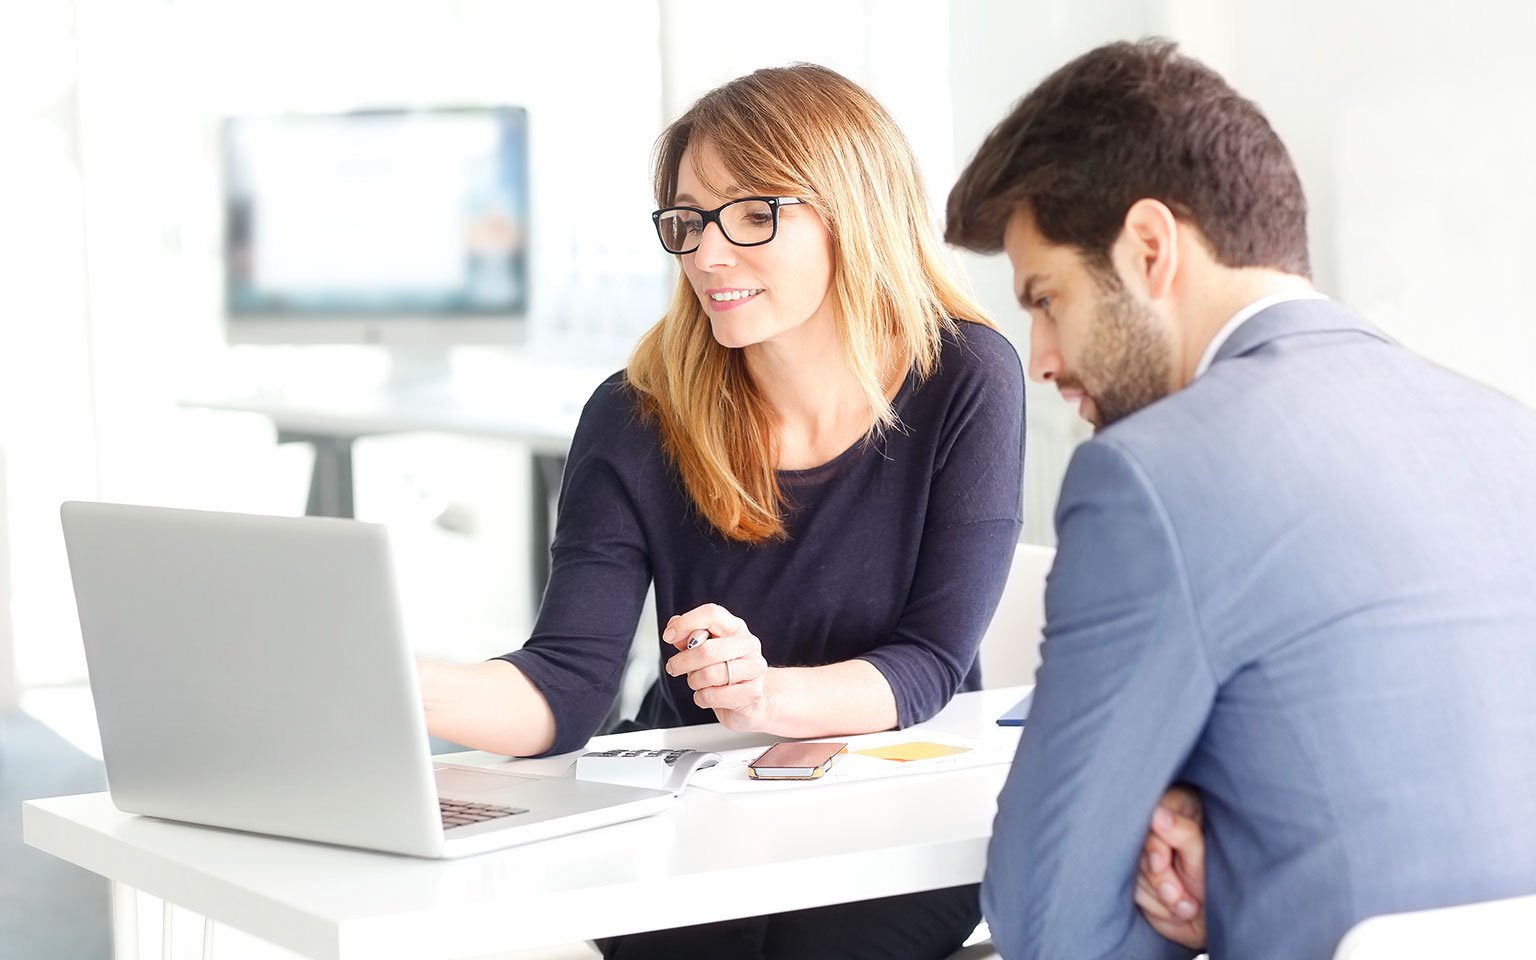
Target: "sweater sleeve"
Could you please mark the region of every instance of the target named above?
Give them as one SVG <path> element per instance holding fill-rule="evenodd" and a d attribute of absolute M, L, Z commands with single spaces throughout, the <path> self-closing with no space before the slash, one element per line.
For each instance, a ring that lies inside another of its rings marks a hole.
<path fill-rule="evenodd" d="M 1010 344 L 997 332 L 976 326 L 959 347 L 966 352 L 964 382 L 945 411 L 942 442 L 938 446 L 912 587 L 891 640 L 861 657 L 879 668 L 894 692 L 900 728 L 929 720 L 955 695 L 972 669 L 983 634 L 1000 600 L 1022 525 L 1024 418 L 1023 374 L 1020 360 Z"/>
<path fill-rule="evenodd" d="M 626 476 L 625 459 L 648 445 L 625 432 L 636 430 L 629 393 L 617 376 L 604 383 L 585 408 L 573 440 L 562 481 L 556 530 L 551 550 L 551 571 L 532 636 L 522 648 L 501 657 L 515 664 L 546 697 L 556 720 L 556 738 L 550 754 L 578 750 L 597 732 L 617 696 L 652 572 L 633 492 Z"/>

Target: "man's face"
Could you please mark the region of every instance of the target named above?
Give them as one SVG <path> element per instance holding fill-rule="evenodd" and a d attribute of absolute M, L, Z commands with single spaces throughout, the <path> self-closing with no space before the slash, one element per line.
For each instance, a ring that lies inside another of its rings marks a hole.
<path fill-rule="evenodd" d="M 1040 234 L 1030 211 L 1021 209 L 1008 224 L 1003 246 L 1013 266 L 1015 294 L 1032 319 L 1029 375 L 1038 382 L 1055 383 L 1063 398 L 1078 405 L 1079 414 L 1099 430 L 1171 393 L 1174 388 L 1175 347 L 1163 320 L 1129 291 L 1116 273 L 1093 269 L 1077 249 L 1050 243 Z"/>

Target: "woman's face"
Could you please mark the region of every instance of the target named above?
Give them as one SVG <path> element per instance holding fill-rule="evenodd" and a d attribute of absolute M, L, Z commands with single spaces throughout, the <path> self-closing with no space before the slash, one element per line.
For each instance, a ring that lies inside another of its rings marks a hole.
<path fill-rule="evenodd" d="M 710 320 L 713 336 L 722 346 L 738 348 L 771 341 L 810 325 L 831 324 L 833 316 L 832 287 L 833 259 L 831 235 L 816 211 L 808 204 L 781 205 L 775 239 L 761 246 L 739 247 L 726 240 L 717 223 L 706 224 L 696 251 L 679 256 L 683 271 Z M 753 193 L 729 185 L 723 195 L 708 190 L 695 171 L 696 164 L 710 184 L 732 184 L 733 180 L 708 141 L 688 145 L 680 159 L 675 204 L 709 210 Z"/>

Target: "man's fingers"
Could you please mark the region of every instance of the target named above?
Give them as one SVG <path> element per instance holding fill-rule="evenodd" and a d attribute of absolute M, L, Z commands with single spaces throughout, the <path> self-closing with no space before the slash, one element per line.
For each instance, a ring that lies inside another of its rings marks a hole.
<path fill-rule="evenodd" d="M 1154 874 L 1160 874 L 1167 870 L 1171 862 L 1172 856 L 1172 848 L 1155 834 L 1149 834 L 1144 847 L 1143 867 L 1146 872 Z"/>
<path fill-rule="evenodd" d="M 1168 788 L 1159 804 L 1180 815 L 1199 823 L 1203 821 L 1203 806 L 1198 793 L 1192 788 L 1183 784 L 1174 784 Z"/>
<path fill-rule="evenodd" d="M 1153 829 L 1155 834 L 1172 848 L 1174 870 L 1192 898 L 1203 901 L 1205 890 L 1204 840 L 1199 822 L 1179 815 L 1168 814 L 1164 816 L 1155 816 Z"/>
<path fill-rule="evenodd" d="M 1149 921 L 1156 922 L 1172 922 L 1177 920 L 1170 909 L 1159 899 L 1148 881 L 1144 877 L 1138 879 L 1135 890 L 1134 900 L 1136 904 L 1143 912 Z"/>
<path fill-rule="evenodd" d="M 1146 895 L 1163 906 L 1170 917 L 1174 916 L 1174 907 L 1182 901 L 1192 900 L 1192 894 L 1186 887 L 1183 877 L 1172 866 L 1168 855 L 1164 850 L 1155 854 L 1149 850 L 1142 858 L 1137 878 L 1138 892 L 1144 891 Z"/>
<path fill-rule="evenodd" d="M 1152 849 L 1152 837 L 1167 845 L 1173 871 L 1177 873 L 1177 879 L 1187 892 L 1186 897 L 1197 906 L 1205 897 L 1205 845 L 1202 830 L 1203 806 L 1196 791 L 1180 783 L 1167 789 L 1154 812 L 1147 848 Z"/>
<path fill-rule="evenodd" d="M 1203 807 L 1198 792 L 1182 784 L 1174 784 L 1163 794 L 1151 817 L 1151 829 L 1143 847 L 1134 894 L 1135 901 L 1154 930 L 1165 938 L 1194 949 L 1203 948 L 1207 932 L 1202 914 L 1205 889 L 1204 842 L 1202 831 Z"/>
<path fill-rule="evenodd" d="M 1158 878 L 1154 880 L 1156 896 L 1169 910 L 1177 913 L 1176 906 L 1184 902 L 1192 902 L 1187 892 L 1178 878 L 1170 875 Z"/>
<path fill-rule="evenodd" d="M 1203 847 L 1203 840 L 1200 822 L 1176 813 L 1160 805 L 1153 816 L 1152 829 L 1154 835 L 1182 855 L 1193 848 Z"/>
<path fill-rule="evenodd" d="M 1168 940 L 1196 949 L 1203 949 L 1205 934 L 1203 925 L 1192 922 L 1200 910 L 1194 900 L 1180 899 L 1171 907 L 1165 903 L 1155 891 L 1151 882 L 1144 874 L 1139 876 L 1134 893 L 1134 901 L 1153 930 Z"/>

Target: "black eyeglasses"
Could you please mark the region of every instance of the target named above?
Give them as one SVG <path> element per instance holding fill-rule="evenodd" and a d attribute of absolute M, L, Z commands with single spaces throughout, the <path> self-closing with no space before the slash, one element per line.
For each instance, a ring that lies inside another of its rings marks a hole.
<path fill-rule="evenodd" d="M 727 240 L 736 246 L 749 247 L 768 243 L 776 236 L 780 206 L 806 203 L 799 198 L 781 197 L 747 197 L 728 202 L 710 211 L 688 206 L 672 206 L 655 211 L 652 215 L 661 244 L 668 253 L 679 255 L 690 253 L 698 249 L 703 232 L 710 222 L 716 223 Z"/>

